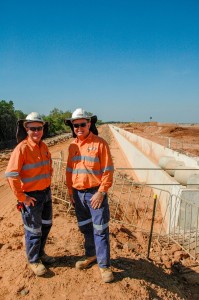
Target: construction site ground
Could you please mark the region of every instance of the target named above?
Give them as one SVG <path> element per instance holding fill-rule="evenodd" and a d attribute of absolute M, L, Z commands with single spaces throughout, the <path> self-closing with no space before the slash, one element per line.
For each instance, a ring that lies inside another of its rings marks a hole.
<path fill-rule="evenodd" d="M 25 255 L 24 240 L 24 230 L 20 214 L 16 208 L 16 200 L 9 187 L 4 175 L 10 152 L 1 150 L 0 163 L 0 288 L 0 300 L 26 299 L 36 300 L 40 299 L 79 300 L 89 299 L 93 300 L 124 299 L 155 299 L 187 299 L 194 300 L 199 299 L 199 267 L 197 262 L 192 259 L 175 244 L 164 244 L 156 241 L 152 242 L 151 259 L 147 259 L 148 238 L 141 232 L 136 232 L 132 228 L 110 221 L 111 263 L 115 278 L 114 282 L 108 284 L 102 282 L 97 264 L 86 270 L 75 270 L 75 262 L 84 255 L 83 238 L 79 231 L 73 210 L 67 211 L 67 205 L 60 201 L 53 201 L 53 225 L 46 246 L 46 253 L 55 257 L 56 261 L 53 265 L 48 267 L 48 273 L 42 277 L 36 277 L 29 268 Z M 113 137 L 107 125 L 102 125 L 99 129 L 99 134 L 108 141 L 116 168 L 129 168 L 128 162 Z M 161 134 L 161 130 L 166 131 L 172 130 L 181 134 L 183 130 L 177 130 L 175 125 L 163 125 L 161 129 L 155 124 L 144 124 L 138 125 L 125 126 L 131 131 L 149 138 L 153 135 L 153 139 L 158 138 L 157 131 Z M 59 157 L 62 150 L 66 160 L 67 151 L 71 138 L 66 140 L 49 147 L 53 158 Z M 192 126 L 192 136 L 190 131 L 186 137 L 189 142 L 198 139 L 199 133 L 197 126 Z"/>

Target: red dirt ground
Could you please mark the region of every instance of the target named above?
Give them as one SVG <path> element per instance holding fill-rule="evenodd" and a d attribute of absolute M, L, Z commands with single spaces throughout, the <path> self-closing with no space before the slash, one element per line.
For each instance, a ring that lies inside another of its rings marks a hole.
<path fill-rule="evenodd" d="M 54 211 L 53 226 L 46 247 L 46 252 L 56 258 L 56 262 L 50 267 L 46 276 L 42 277 L 35 277 L 28 267 L 23 244 L 23 227 L 20 214 L 15 208 L 16 200 L 3 176 L 9 155 L 1 152 L 0 177 L 0 252 L 1 256 L 0 265 L 0 300 L 27 299 L 35 300 L 42 299 L 73 300 L 93 299 L 91 300 L 128 299 L 157 299 L 186 299 L 194 300 L 199 299 L 199 266 L 185 253 L 176 245 L 170 245 L 153 242 L 151 260 L 146 259 L 148 240 L 143 233 L 133 231 L 131 228 L 111 222 L 110 226 L 111 256 L 112 266 L 116 281 L 110 284 L 106 284 L 101 281 L 100 274 L 96 264 L 90 269 L 79 271 L 74 268 L 76 262 L 84 253 L 82 236 L 78 230 L 76 219 L 73 212 L 67 213 L 65 204 L 54 202 L 53 207 Z M 107 127 L 105 125 L 100 128 L 100 133 L 109 143 L 115 166 L 125 168 L 129 165 Z M 161 131 L 156 125 L 144 124 L 142 126 L 137 124 L 135 129 L 131 125 L 131 130 L 149 137 L 153 134 L 165 130 L 168 135 L 168 129 L 163 125 Z M 59 157 L 60 150 L 64 150 L 64 158 L 66 158 L 68 146 L 71 140 L 49 147 L 53 157 Z M 198 132 L 193 125 L 194 136 L 185 138 L 195 139 Z M 173 126 L 174 132 L 177 126 Z M 180 137 L 182 132 L 180 129 Z"/>
<path fill-rule="evenodd" d="M 119 124 L 118 126 L 130 132 L 134 133 L 143 137 L 149 139 L 162 145 L 167 147 L 169 146 L 173 149 L 181 153 L 194 157 L 199 156 L 199 124 L 183 125 L 185 124 L 168 124 L 152 122 L 150 123 L 137 123 Z"/>

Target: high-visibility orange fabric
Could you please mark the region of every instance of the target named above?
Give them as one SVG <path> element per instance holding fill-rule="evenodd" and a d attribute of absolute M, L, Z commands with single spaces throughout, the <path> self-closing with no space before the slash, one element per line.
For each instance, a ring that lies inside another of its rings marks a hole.
<path fill-rule="evenodd" d="M 113 172 L 114 170 L 113 163 L 108 145 L 106 141 L 100 137 L 90 132 L 89 136 L 84 140 L 79 142 L 77 138 L 69 145 L 69 153 L 67 161 L 66 176 L 66 180 L 68 189 L 70 196 L 72 193 L 72 187 L 81 190 L 99 186 L 98 191 L 103 192 L 107 192 L 110 187 L 111 187 L 113 179 Z"/>
<path fill-rule="evenodd" d="M 51 155 L 47 146 L 44 142 L 40 141 L 39 145 L 34 142 L 28 137 L 17 145 L 13 151 L 10 158 L 5 174 L 13 191 L 16 196 L 18 200 L 23 202 L 26 198 L 25 192 L 40 190 L 44 190 L 46 188 L 51 185 L 52 165 Z"/>

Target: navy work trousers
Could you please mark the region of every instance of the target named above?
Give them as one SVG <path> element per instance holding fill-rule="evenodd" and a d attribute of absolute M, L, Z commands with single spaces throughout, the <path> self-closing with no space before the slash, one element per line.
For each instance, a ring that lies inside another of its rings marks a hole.
<path fill-rule="evenodd" d="M 110 215 L 107 195 L 105 196 L 101 206 L 99 209 L 93 209 L 90 202 L 93 195 L 97 192 L 98 188 L 91 188 L 83 191 L 74 189 L 73 191 L 73 195 L 75 202 L 75 207 L 76 215 L 80 231 L 84 234 L 85 244 L 84 242 L 85 252 L 85 256 L 90 257 L 96 255 L 98 264 L 100 268 L 105 268 L 110 266 L 110 252 L 109 229 L 109 225 Z"/>
<path fill-rule="evenodd" d="M 44 249 L 48 235 L 50 231 L 52 224 L 52 200 L 50 188 L 46 191 L 26 192 L 26 194 L 36 199 L 34 206 L 30 206 L 24 205 L 24 208 L 22 212 L 22 217 L 24 225 L 25 231 L 25 236 L 26 252 L 28 260 L 31 263 L 38 262 L 40 258 L 44 253 Z"/>

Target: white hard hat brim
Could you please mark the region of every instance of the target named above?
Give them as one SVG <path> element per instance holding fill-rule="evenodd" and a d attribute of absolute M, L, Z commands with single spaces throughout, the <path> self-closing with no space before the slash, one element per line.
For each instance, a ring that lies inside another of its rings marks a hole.
<path fill-rule="evenodd" d="M 80 117 L 71 118 L 68 120 L 72 120 L 70 121 L 72 122 L 76 120 L 83 119 L 90 121 L 91 119 L 91 117 L 85 117 L 84 116 Z"/>
<path fill-rule="evenodd" d="M 45 121 L 37 120 L 38 119 L 34 120 L 24 120 L 24 124 L 27 123 L 31 123 L 36 122 L 40 123 L 45 124 Z"/>

